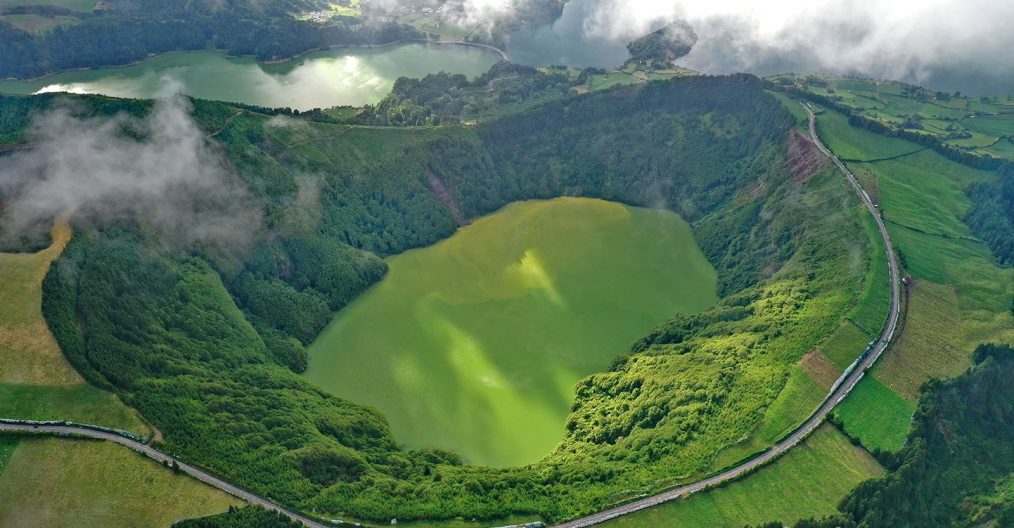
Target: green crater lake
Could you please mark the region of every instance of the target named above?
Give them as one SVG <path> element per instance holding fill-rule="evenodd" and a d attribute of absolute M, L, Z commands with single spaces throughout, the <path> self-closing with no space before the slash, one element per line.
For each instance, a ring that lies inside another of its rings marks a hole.
<path fill-rule="evenodd" d="M 417 78 L 442 71 L 476 76 L 486 72 L 500 57 L 486 49 L 457 45 L 439 45 L 407 44 L 378 48 L 341 48 L 308 53 L 288 62 L 277 64 L 260 64 L 251 58 L 234 58 L 215 51 L 177 52 L 155 56 L 136 65 L 66 72 L 31 81 L 0 81 L 0 93 L 21 94 L 64 92 L 131 98 L 154 98 L 178 83 L 178 90 L 196 98 L 234 102 L 270 107 L 288 107 L 301 110 L 347 105 L 355 106 L 376 103 L 389 93 L 396 79 L 402 76 Z"/>
<path fill-rule="evenodd" d="M 717 302 L 717 275 L 696 244 L 689 226 L 673 212 L 632 207 L 594 199 L 563 198 L 547 201 L 517 202 L 458 231 L 455 235 L 432 246 L 389 257 L 389 275 L 338 314 L 310 348 L 309 379 L 337 395 L 379 409 L 387 417 L 397 440 L 411 447 L 442 447 L 459 452 L 467 462 L 497 466 L 522 465 L 538 461 L 561 440 L 577 382 L 587 375 L 601 371 L 655 325 L 680 312 L 697 312 Z"/>

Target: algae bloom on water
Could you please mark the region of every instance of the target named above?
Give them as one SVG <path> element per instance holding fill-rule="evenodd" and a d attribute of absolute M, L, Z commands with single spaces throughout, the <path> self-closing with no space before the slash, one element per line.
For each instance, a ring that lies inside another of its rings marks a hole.
<path fill-rule="evenodd" d="M 631 207 L 594 199 L 562 198 L 557 200 L 517 202 L 464 228 L 450 238 L 426 248 L 411 251 L 389 258 L 390 271 L 384 280 L 339 313 L 310 348 L 309 379 L 342 397 L 378 408 L 389 421 L 397 441 L 412 447 L 440 447 L 455 450 L 471 463 L 505 466 L 536 462 L 561 440 L 577 382 L 587 375 L 607 369 L 611 361 L 656 324 L 676 314 L 699 311 L 716 302 L 716 274 L 696 244 L 688 225 L 672 212 Z"/>

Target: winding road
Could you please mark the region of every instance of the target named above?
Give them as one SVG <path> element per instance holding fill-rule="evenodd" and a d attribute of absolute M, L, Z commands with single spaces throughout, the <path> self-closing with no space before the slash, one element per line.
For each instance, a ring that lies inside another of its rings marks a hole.
<path fill-rule="evenodd" d="M 774 460 L 798 444 L 820 426 L 832 409 L 848 395 L 892 341 L 899 319 L 900 307 L 900 290 L 899 273 L 889 233 L 876 207 L 849 169 L 822 144 L 816 132 L 814 113 L 808 104 L 804 104 L 809 120 L 809 128 L 811 139 L 820 151 L 829 157 L 844 175 L 864 205 L 873 215 L 887 250 L 891 288 L 890 312 L 881 333 L 866 356 L 847 370 L 820 407 L 793 433 L 764 453 L 737 466 L 703 480 L 558 525 L 556 528 L 577 528 L 590 526 L 674 500 L 738 478 Z M 181 471 L 203 482 L 249 503 L 282 513 L 291 519 L 313 528 L 324 528 L 330 526 L 311 519 L 227 482 L 203 470 L 180 461 L 142 442 L 113 433 L 72 425 L 35 425 L 0 421 L 0 432 L 10 432 L 81 436 L 120 444 L 160 462 L 177 463 Z"/>
<path fill-rule="evenodd" d="M 34 425 L 0 421 L 0 432 L 8 432 L 61 435 L 72 435 L 113 442 L 122 445 L 162 463 L 177 463 L 181 471 L 207 484 L 249 503 L 282 513 L 291 519 L 312 528 L 333 528 L 335 527 L 318 522 L 280 506 L 268 500 L 227 482 L 205 471 L 185 463 L 144 443 L 112 432 L 102 431 L 74 425 Z"/>
<path fill-rule="evenodd" d="M 742 464 L 700 481 L 678 487 L 650 497 L 645 498 L 558 525 L 556 528 L 580 528 L 590 526 L 674 500 L 738 478 L 774 460 L 798 444 L 821 425 L 833 408 L 847 396 L 859 382 L 867 369 L 871 367 L 888 347 L 894 335 L 900 316 L 900 288 L 899 273 L 890 236 L 876 206 L 847 167 L 823 145 L 816 132 L 815 116 L 809 104 L 802 104 L 808 115 L 810 137 L 818 149 L 833 161 L 874 218 L 886 249 L 888 262 L 891 287 L 890 311 L 881 333 L 866 356 L 847 370 L 820 407 L 793 433 L 764 453 Z"/>

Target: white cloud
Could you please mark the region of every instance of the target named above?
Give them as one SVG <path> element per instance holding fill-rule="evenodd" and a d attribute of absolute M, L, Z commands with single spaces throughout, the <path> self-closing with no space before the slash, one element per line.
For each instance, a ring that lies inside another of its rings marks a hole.
<path fill-rule="evenodd" d="M 793 0 L 759 2 L 755 0 L 574 0 L 588 5 L 588 9 L 573 10 L 584 15 L 583 28 L 586 37 L 626 42 L 672 20 L 683 19 L 691 23 L 701 40 L 683 63 L 693 68 L 708 72 L 754 71 L 763 74 L 785 71 L 823 70 L 856 73 L 921 82 L 944 76 L 987 76 L 1014 71 L 1014 32 L 1008 27 L 1014 19 L 1014 2 L 1007 0 Z M 517 0 L 465 0 L 464 5 L 469 17 L 478 19 L 508 10 Z"/>

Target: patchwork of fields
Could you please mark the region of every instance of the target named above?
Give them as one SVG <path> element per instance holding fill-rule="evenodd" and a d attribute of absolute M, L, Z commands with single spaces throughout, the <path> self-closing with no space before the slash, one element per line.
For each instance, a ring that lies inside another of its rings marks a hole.
<path fill-rule="evenodd" d="M 848 163 L 875 181 L 879 194 L 880 206 L 897 249 L 903 257 L 912 285 L 908 288 L 906 321 L 903 333 L 856 391 L 835 414 L 869 449 L 895 450 L 901 447 L 921 385 L 932 378 L 954 376 L 967 368 L 972 350 L 979 342 L 1014 342 L 1014 320 L 1008 306 L 1014 294 L 1014 270 L 996 266 L 985 243 L 980 243 L 961 219 L 971 203 L 963 191 L 968 185 L 995 177 L 991 172 L 972 169 L 949 160 L 933 151 L 923 150 L 900 159 Z M 858 159 L 883 159 L 916 146 L 901 139 L 888 138 L 848 125 L 845 117 L 836 111 L 824 111 L 817 120 L 821 136 L 833 151 Z"/>

